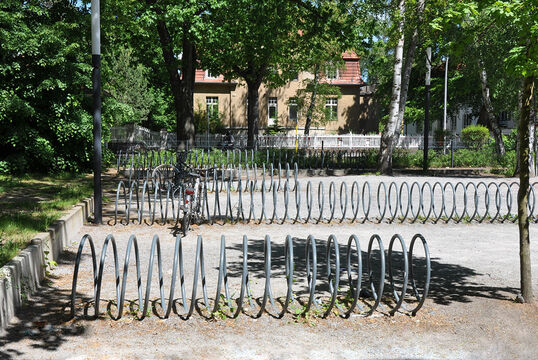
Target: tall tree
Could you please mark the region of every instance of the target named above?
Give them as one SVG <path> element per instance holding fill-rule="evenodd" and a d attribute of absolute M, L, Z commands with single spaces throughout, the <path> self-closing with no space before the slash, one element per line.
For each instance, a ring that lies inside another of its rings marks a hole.
<path fill-rule="evenodd" d="M 194 122 L 194 89 L 195 73 L 197 65 L 196 44 L 200 39 L 197 35 L 199 29 L 202 25 L 201 14 L 208 10 L 209 5 L 205 2 L 192 1 L 192 0 L 179 3 L 167 1 L 145 0 L 150 7 L 150 11 L 154 12 L 155 16 L 147 16 L 155 22 L 164 62 L 168 75 L 173 98 L 177 124 L 176 128 L 178 144 L 181 148 L 194 144 L 195 127 Z M 177 31 L 172 34 L 170 29 Z"/>
<path fill-rule="evenodd" d="M 89 74 L 91 69 L 89 62 L 89 18 L 84 10 L 69 1 L 38 1 L 2 0 L 0 7 L 0 173 L 82 171 L 91 168 L 92 143 L 90 107 L 84 92 L 91 86 Z"/>
<path fill-rule="evenodd" d="M 411 72 L 419 39 L 419 32 L 422 25 L 423 27 L 423 17 L 425 5 L 425 0 L 417 0 L 416 12 L 413 14 L 416 21 L 412 22 L 413 26 L 412 33 L 405 56 L 405 62 L 403 66 L 403 74 L 399 106 L 398 115 L 398 122 L 401 126 L 396 128 L 396 131 L 400 131 L 404 123 L 404 117 L 409 87 L 411 76 Z"/>
<path fill-rule="evenodd" d="M 525 76 L 522 90 L 523 104 L 520 116 L 518 133 L 520 138 L 519 145 L 519 157 L 520 169 L 519 173 L 520 183 L 520 187 L 518 191 L 518 220 L 520 247 L 520 271 L 521 293 L 523 300 L 527 302 L 533 302 L 530 244 L 528 207 L 529 185 L 529 156 L 530 152 L 529 143 L 529 125 L 531 117 L 532 100 L 535 92 L 535 75 L 529 74 L 531 76 Z M 534 38 L 538 41 L 538 37 Z"/>
<path fill-rule="evenodd" d="M 303 99 L 301 107 L 306 107 L 304 134 L 308 136 L 314 115 L 319 104 L 318 98 L 320 94 L 324 100 L 325 95 L 340 95 L 340 90 L 322 82 L 328 69 L 332 68 L 333 70 L 343 67 L 342 54 L 346 51 L 351 50 L 360 51 L 363 47 L 357 44 L 360 36 L 357 30 L 361 28 L 359 13 L 364 16 L 364 9 L 350 1 L 320 1 L 315 8 L 309 8 L 305 15 L 305 20 L 301 31 L 303 35 L 299 44 L 299 52 L 303 54 L 299 69 L 304 69 L 313 74 L 313 78 L 304 80 L 305 88 L 300 90 L 299 97 Z"/>
<path fill-rule="evenodd" d="M 275 84 L 283 83 L 292 76 L 290 70 L 293 60 L 297 58 L 294 51 L 300 28 L 300 20 L 298 16 L 298 6 L 286 0 L 265 0 L 261 1 L 247 0 L 231 0 L 218 4 L 208 15 L 208 19 L 211 23 L 213 31 L 206 33 L 206 40 L 200 51 L 200 56 L 204 67 L 223 74 L 227 79 L 242 78 L 247 86 L 248 107 L 247 111 L 248 129 L 248 147 L 256 148 L 259 126 L 259 89 L 263 81 L 271 81 Z"/>
<path fill-rule="evenodd" d="M 533 101 L 538 71 L 538 3 L 533 0 L 512 0 L 508 1 L 496 0 L 485 0 L 487 1 L 452 2 L 447 10 L 444 21 L 448 23 L 476 23 L 486 15 L 491 20 L 485 27 L 481 27 L 482 31 L 477 33 L 476 29 L 467 28 L 468 38 L 474 39 L 478 38 L 491 28 L 502 29 L 511 29 L 510 39 L 504 43 L 502 54 L 504 77 L 519 79 L 523 78 L 520 93 L 520 106 L 518 136 L 518 143 L 520 168 L 519 172 L 520 186 L 518 192 L 518 225 L 519 229 L 521 298 L 526 302 L 533 302 L 531 271 L 530 242 L 528 210 L 530 150 L 529 143 L 529 126 L 534 106 Z"/>
<path fill-rule="evenodd" d="M 393 81 L 389 116 L 387 124 L 384 129 L 381 138 L 378 166 L 379 171 L 383 174 L 392 174 L 392 155 L 394 147 L 397 143 L 400 134 L 399 130 L 398 115 L 399 113 L 401 90 L 403 53 L 404 43 L 405 5 L 405 0 L 399 0 L 399 4 L 397 14 L 397 31 L 396 29 L 397 43 L 394 52 L 395 54 L 393 72 Z"/>
<path fill-rule="evenodd" d="M 487 71 L 483 61 L 480 54 L 477 61 L 478 65 L 478 70 L 480 81 L 482 93 L 482 97 L 483 103 L 488 119 L 488 124 L 494 135 L 497 153 L 500 157 L 505 156 L 505 149 L 504 142 L 502 136 L 502 132 L 499 125 L 498 118 L 496 115 L 491 101 L 490 88 L 487 75 Z"/>
<path fill-rule="evenodd" d="M 256 147 L 259 128 L 259 88 L 262 83 L 275 87 L 280 86 L 296 76 L 297 72 L 312 69 L 316 63 L 320 66 L 322 61 L 335 55 L 334 49 L 325 48 L 325 56 L 323 60 L 312 55 L 321 53 L 321 44 L 331 37 L 341 39 L 352 31 L 355 22 L 336 21 L 334 14 L 339 12 L 344 15 L 346 9 L 350 14 L 352 1 L 319 0 L 315 1 L 263 0 L 230 0 L 218 4 L 208 15 L 213 30 L 206 33 L 203 47 L 200 51 L 200 58 L 203 66 L 224 75 L 226 79 L 240 78 L 244 80 L 247 86 L 248 102 L 247 114 L 248 126 L 248 147 Z"/>

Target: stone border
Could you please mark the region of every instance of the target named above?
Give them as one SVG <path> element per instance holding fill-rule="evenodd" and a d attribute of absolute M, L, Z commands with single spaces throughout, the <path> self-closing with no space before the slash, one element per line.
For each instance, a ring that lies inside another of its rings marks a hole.
<path fill-rule="evenodd" d="M 49 261 L 58 261 L 61 254 L 74 240 L 73 236 L 78 232 L 93 211 L 93 198 L 89 198 L 76 205 L 65 215 L 51 225 L 46 232 L 37 234 L 28 247 L 23 250 L 15 257 L 0 269 L 0 330 L 5 329 L 15 317 L 17 312 L 22 306 L 25 300 L 38 291 L 45 276 L 45 271 Z"/>

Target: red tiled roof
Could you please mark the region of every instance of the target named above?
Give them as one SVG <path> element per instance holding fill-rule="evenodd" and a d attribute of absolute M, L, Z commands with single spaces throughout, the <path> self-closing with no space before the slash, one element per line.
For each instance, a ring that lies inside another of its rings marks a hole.
<path fill-rule="evenodd" d="M 344 67 L 339 70 L 338 79 L 334 80 L 329 80 L 323 79 L 320 81 L 334 84 L 339 84 L 360 85 L 364 84 L 361 78 L 360 61 L 360 57 L 353 51 L 347 51 L 341 54 L 344 61 Z M 202 69 L 197 69 L 195 75 L 195 83 L 227 83 L 222 75 L 215 78 L 210 78 L 206 77 L 206 71 Z"/>
<path fill-rule="evenodd" d="M 361 58 L 353 51 L 347 51 L 343 53 L 342 54 L 342 58 L 345 60 L 358 60 Z"/>

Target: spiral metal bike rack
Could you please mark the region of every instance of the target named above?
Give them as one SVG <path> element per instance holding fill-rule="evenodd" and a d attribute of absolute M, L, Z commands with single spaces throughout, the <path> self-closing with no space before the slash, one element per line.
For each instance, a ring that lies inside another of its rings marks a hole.
<path fill-rule="evenodd" d="M 308 180 L 304 188 L 300 181 L 287 178 L 283 181 L 272 178 L 266 179 L 255 180 L 234 175 L 230 169 L 222 181 L 206 176 L 201 186 L 202 217 L 207 223 L 216 224 L 218 220 L 236 222 L 297 223 L 364 222 L 368 221 L 393 223 L 398 222 L 420 223 L 463 222 L 494 223 L 515 222 L 517 218 L 515 199 L 520 184 L 513 182 L 467 183 L 413 182 L 379 182 L 376 188 L 367 181 L 361 183 L 354 181 L 350 186 L 345 182 L 330 182 L 327 196 L 324 181 L 315 184 Z M 180 221 L 179 205 L 183 191 L 174 188 L 173 184 L 149 180 L 142 183 L 132 181 L 127 189 L 127 182 L 120 181 L 116 190 L 114 224 L 120 222 L 126 224 L 133 222 L 153 224 L 157 222 L 163 224 Z M 538 181 L 529 186 L 529 217 L 531 221 L 538 222 L 535 191 Z"/>
<path fill-rule="evenodd" d="M 415 315 L 423 305 L 429 290 L 431 267 L 427 240 L 419 233 L 412 237 L 408 250 L 402 237 L 397 234 L 391 238 L 387 255 L 381 237 L 376 234 L 369 238 L 366 256 L 366 281 L 363 287 L 363 256 L 358 235 L 352 235 L 348 238 L 345 254 L 345 265 L 341 265 L 340 244 L 335 235 L 330 235 L 323 248 L 322 241 L 312 235 L 308 236 L 303 249 L 294 244 L 297 238 L 287 235 L 284 245 L 284 258 L 287 292 L 279 310 L 276 305 L 271 283 L 276 278 L 272 273 L 272 244 L 270 236 L 266 235 L 264 239 L 263 274 L 265 279 L 263 295 L 256 306 L 249 276 L 248 238 L 245 234 L 242 241 L 241 280 L 239 296 L 234 299 L 230 291 L 230 280 L 227 260 L 225 236 L 221 236 L 216 292 L 212 305 L 209 300 L 205 270 L 207 265 L 204 258 L 204 249 L 202 235 L 197 238 L 191 297 L 187 297 L 183 248 L 181 236 L 176 236 L 168 295 L 166 299 L 165 279 L 162 259 L 160 238 L 155 234 L 151 244 L 145 289 L 142 280 L 139 246 L 135 235 L 129 236 L 121 275 L 117 244 L 113 235 L 108 235 L 103 244 L 99 260 L 92 237 L 86 233 L 80 241 L 74 267 L 71 300 L 71 317 L 76 315 L 78 277 L 84 247 L 89 244 L 93 273 L 93 297 L 94 317 L 100 316 L 101 293 L 108 247 L 112 247 L 114 264 L 115 300 L 108 301 L 107 310 L 112 318 L 118 320 L 123 316 L 124 304 L 128 301 L 131 312 L 140 320 L 147 316 L 152 303 L 160 305 L 160 313 L 154 305 L 153 311 L 161 318 L 168 318 L 173 312 L 186 321 L 194 314 L 198 299 L 198 288 L 201 283 L 204 311 L 210 316 L 224 312 L 227 317 L 236 319 L 241 313 L 257 318 L 265 313 L 280 319 L 289 312 L 290 307 L 300 303 L 299 296 L 295 295 L 294 290 L 300 281 L 294 272 L 298 264 L 294 255 L 299 251 L 304 252 L 308 298 L 299 315 L 309 314 L 311 309 L 316 309 L 313 315 L 325 318 L 334 313 L 343 318 L 348 318 L 353 314 L 368 316 L 379 310 L 389 315 L 399 312 Z M 137 300 L 128 300 L 125 296 L 129 269 L 133 250 L 136 270 Z M 423 273 L 421 279 L 423 286 L 419 288 L 415 275 L 417 271 L 415 244 L 421 242 L 424 253 Z M 159 300 L 151 300 L 152 277 L 156 258 L 157 262 Z M 329 299 L 317 291 L 320 280 L 323 276 L 317 271 L 324 266 L 326 270 L 324 278 L 329 284 Z M 388 282 L 394 302 L 381 304 L 384 292 L 386 262 L 388 266 Z M 403 258 L 401 269 L 401 278 L 395 279 L 393 260 L 399 256 Z M 325 264 L 318 263 L 318 254 L 325 249 Z M 394 243 L 399 243 L 401 248 L 400 256 L 394 253 Z M 401 282 L 400 291 L 396 291 L 396 281 Z M 180 290 L 179 298 L 174 297 L 178 286 Z M 407 294 L 408 283 L 412 289 L 412 294 Z M 411 308 L 406 307 L 404 301 L 406 297 Z"/>

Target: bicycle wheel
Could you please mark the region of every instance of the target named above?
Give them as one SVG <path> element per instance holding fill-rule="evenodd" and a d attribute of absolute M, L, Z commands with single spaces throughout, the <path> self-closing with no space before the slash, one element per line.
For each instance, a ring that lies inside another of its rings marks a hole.
<path fill-rule="evenodd" d="M 183 216 L 181 224 L 181 230 L 183 234 L 185 237 L 188 233 L 190 225 L 192 214 L 192 204 L 190 195 L 188 195 L 187 197 L 186 195 L 186 200 L 184 206 Z"/>

